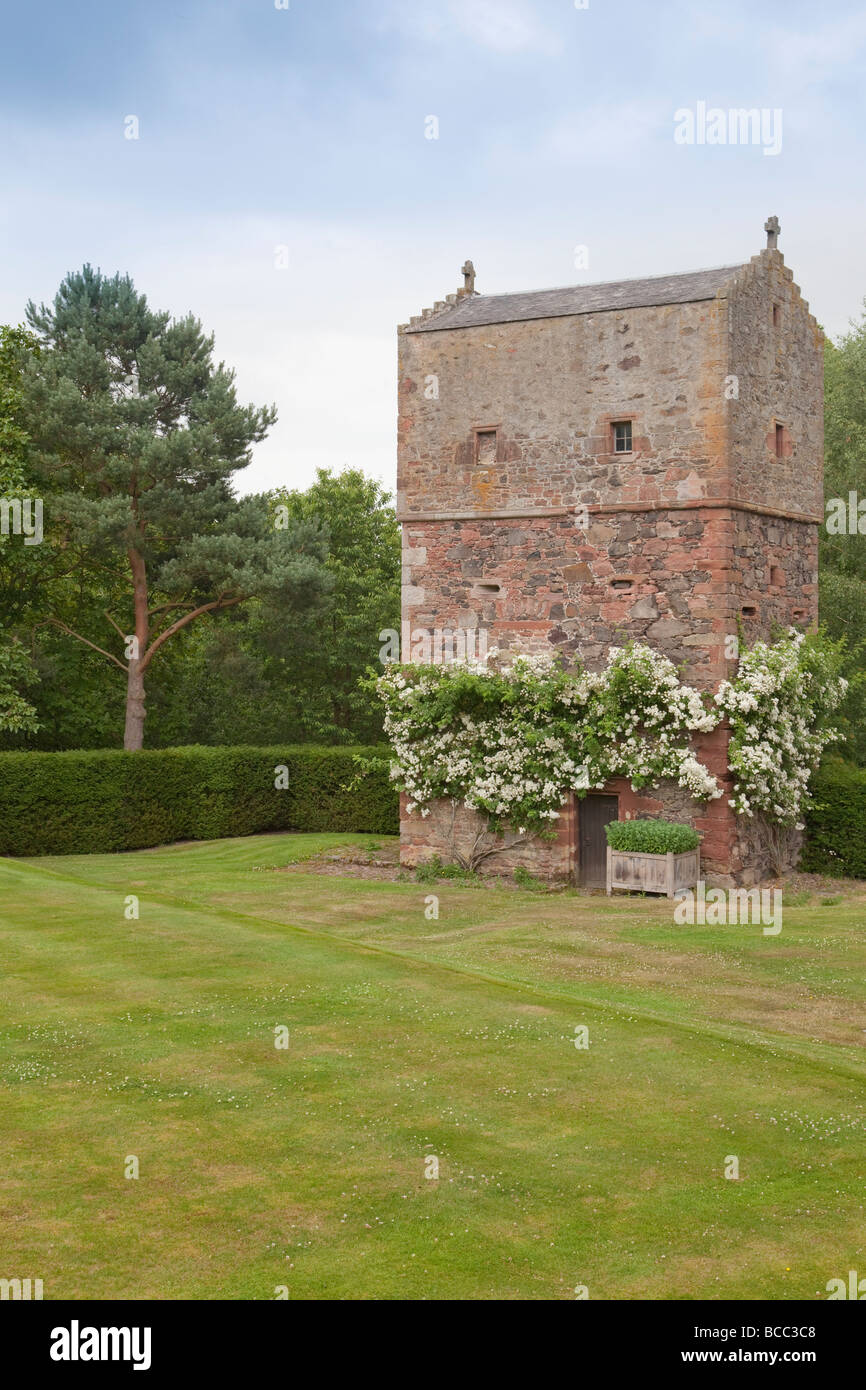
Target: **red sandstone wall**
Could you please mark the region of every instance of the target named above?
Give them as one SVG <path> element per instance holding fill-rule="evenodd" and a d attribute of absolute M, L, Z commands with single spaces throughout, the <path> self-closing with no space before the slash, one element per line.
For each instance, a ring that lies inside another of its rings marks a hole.
<path fill-rule="evenodd" d="M 778 251 L 761 253 L 714 301 L 437 332 L 401 333 L 398 504 L 404 523 L 403 621 L 410 629 L 473 628 L 487 631 L 490 644 L 515 651 L 558 650 L 597 668 L 606 662 L 608 648 L 631 638 L 648 642 L 682 666 L 689 682 L 708 690 L 736 668 L 724 649 L 741 624 L 747 641 L 770 634 L 773 624 L 810 623 L 817 617 L 817 526 L 782 515 L 759 515 L 749 508 L 818 516 L 822 503 L 822 337 Z M 621 815 L 656 814 L 693 824 L 702 832 L 704 865 L 715 877 L 749 883 L 767 872 L 768 856 L 751 823 L 736 820 L 725 798 L 704 807 L 672 785 L 637 797 L 624 782 L 616 785 Z M 551 877 L 573 872 L 576 819 L 569 811 L 554 846 L 533 845 L 491 862 L 490 868 L 510 873 L 516 861 Z M 426 819 L 403 817 L 405 862 L 447 851 L 443 810 Z M 719 731 L 697 748 L 717 776 L 726 776 L 726 735 Z M 611 453 L 611 421 L 633 420 L 633 453 Z M 497 429 L 496 454 L 479 458 L 475 431 Z M 782 459 L 775 456 L 775 420 L 784 421 L 787 442 Z"/>
<path fill-rule="evenodd" d="M 733 556 L 735 525 L 730 513 L 715 508 L 696 511 L 622 513 L 592 519 L 586 533 L 577 529 L 571 517 L 425 522 L 407 521 L 404 526 L 406 573 L 412 580 L 404 589 L 403 619 L 414 628 L 473 626 L 489 632 L 489 645 L 517 652 L 560 650 L 597 670 L 606 664 L 609 648 L 630 639 L 645 641 L 685 667 L 688 680 L 702 688 L 713 688 L 731 669 L 724 656 L 725 638 L 735 631 L 740 589 Z M 476 589 L 479 582 L 500 584 L 498 595 L 484 595 Z"/>

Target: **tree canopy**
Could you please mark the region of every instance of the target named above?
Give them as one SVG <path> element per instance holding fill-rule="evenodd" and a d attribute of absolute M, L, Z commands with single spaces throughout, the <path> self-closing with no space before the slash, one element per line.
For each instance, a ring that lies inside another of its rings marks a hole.
<path fill-rule="evenodd" d="M 850 494 L 855 494 L 855 513 L 860 502 L 866 504 L 866 311 L 855 325 L 835 342 L 827 341 L 825 357 L 825 499 L 843 501 L 850 513 Z M 822 620 L 833 637 L 846 639 L 848 646 L 847 674 L 851 680 L 851 694 L 845 711 L 852 731 L 847 753 L 862 764 L 866 764 L 866 697 L 859 677 L 866 661 L 866 505 L 853 535 L 850 528 L 836 535 L 824 525 L 821 535 L 820 560 L 820 605 Z"/>
<path fill-rule="evenodd" d="M 252 445 L 263 440 L 276 415 L 272 407 L 241 406 L 237 401 L 233 372 L 213 359 L 214 341 L 191 314 L 178 319 L 152 309 L 127 276 L 108 277 L 87 265 L 65 278 L 51 306 L 27 305 L 27 320 L 40 348 L 23 374 L 23 423 L 29 437 L 29 465 L 32 479 L 50 501 L 48 525 L 53 550 L 63 553 L 67 576 L 78 572 L 109 599 L 97 630 L 80 631 L 55 610 L 45 619 L 107 660 L 126 677 L 124 746 L 132 750 L 143 746 L 146 674 L 165 644 L 199 618 L 223 613 L 254 598 L 287 612 L 309 613 L 328 589 L 323 532 L 314 522 L 276 529 L 263 497 L 236 498 L 232 478 L 250 462 Z"/>

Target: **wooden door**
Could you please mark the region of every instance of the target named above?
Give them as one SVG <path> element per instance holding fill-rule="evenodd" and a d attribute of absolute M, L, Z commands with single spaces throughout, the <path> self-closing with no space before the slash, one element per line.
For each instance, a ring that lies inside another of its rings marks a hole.
<path fill-rule="evenodd" d="M 618 819 L 618 800 L 616 796 L 590 794 L 578 803 L 579 829 L 579 881 L 582 886 L 593 887 L 605 886 L 606 881 L 607 842 L 604 827 L 610 822 Z"/>

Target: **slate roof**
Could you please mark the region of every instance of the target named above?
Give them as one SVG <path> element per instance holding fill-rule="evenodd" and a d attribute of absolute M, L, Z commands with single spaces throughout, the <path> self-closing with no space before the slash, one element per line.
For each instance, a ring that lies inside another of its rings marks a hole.
<path fill-rule="evenodd" d="M 718 290 L 729 282 L 744 267 L 737 265 L 678 274 L 520 293 L 468 296 L 423 320 L 409 325 L 404 331 L 412 333 L 440 331 L 500 323 L 601 312 L 611 310 L 696 302 L 713 298 Z"/>

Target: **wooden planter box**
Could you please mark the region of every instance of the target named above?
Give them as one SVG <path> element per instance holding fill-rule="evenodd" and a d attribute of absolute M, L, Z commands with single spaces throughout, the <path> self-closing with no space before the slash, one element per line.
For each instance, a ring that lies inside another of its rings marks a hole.
<path fill-rule="evenodd" d="M 677 892 L 695 887 L 700 878 L 700 849 L 677 854 L 652 854 L 615 850 L 607 847 L 607 895 L 616 890 L 663 894 L 672 899 Z"/>

